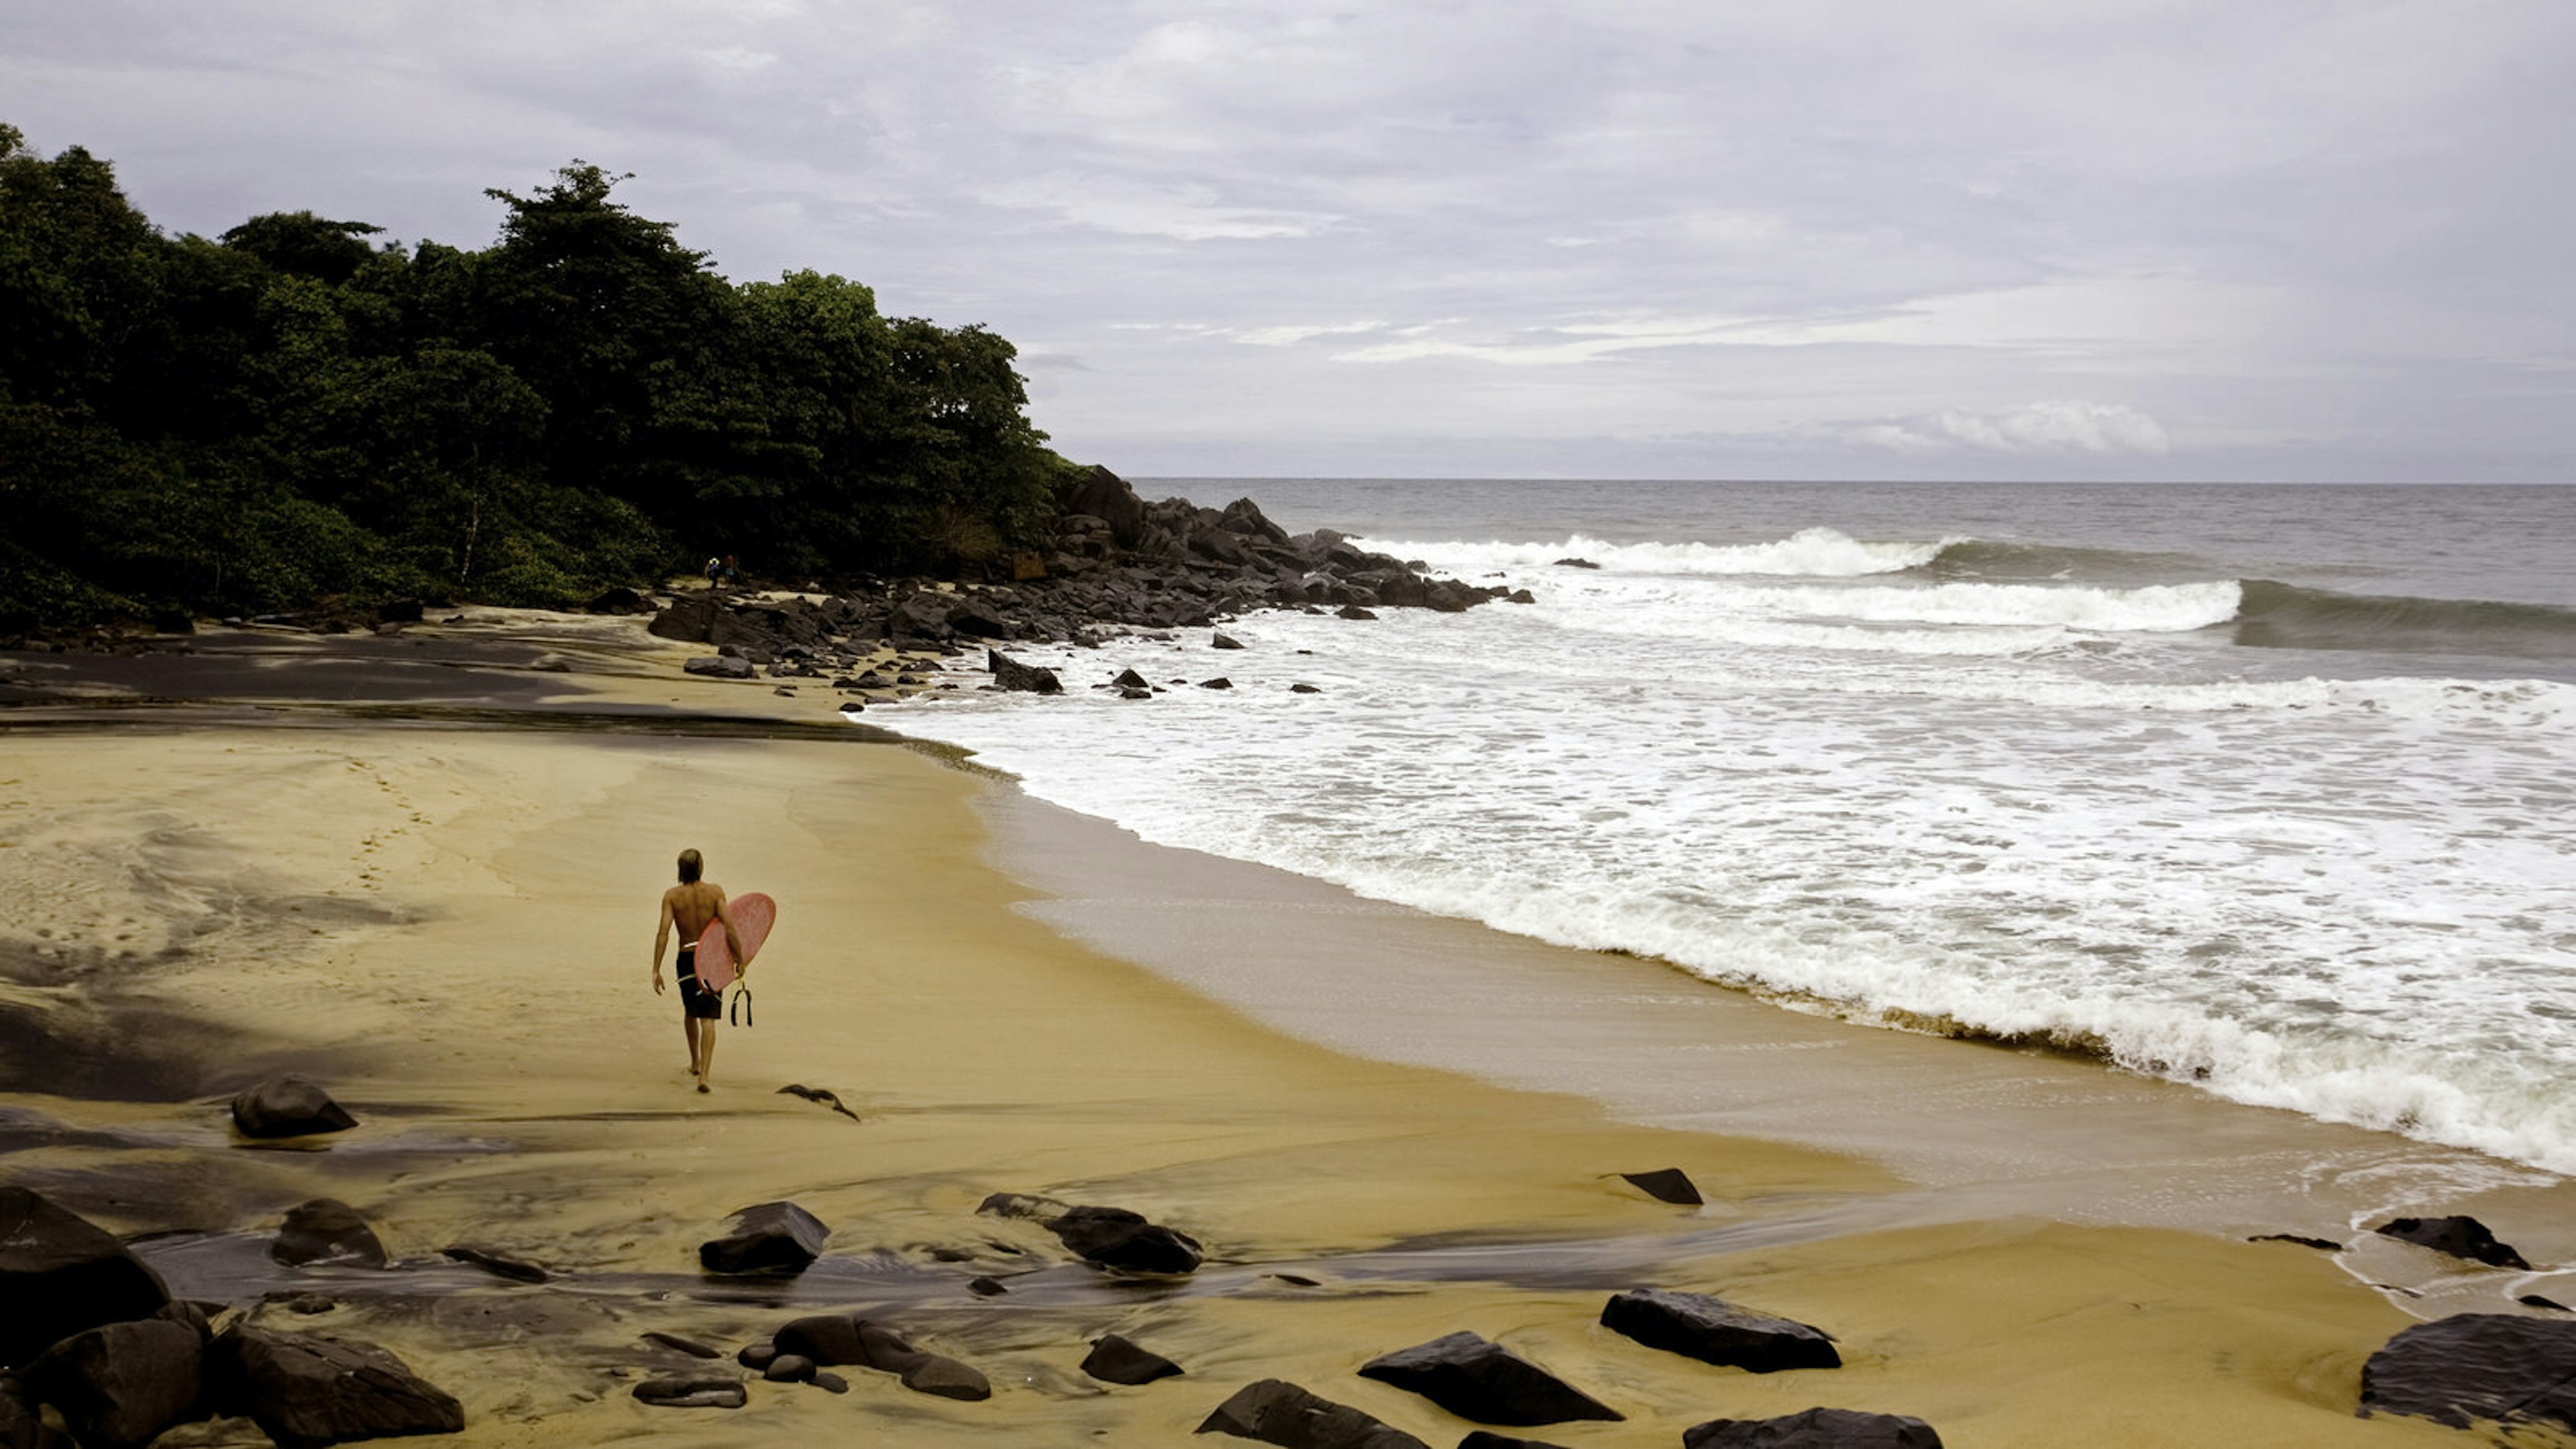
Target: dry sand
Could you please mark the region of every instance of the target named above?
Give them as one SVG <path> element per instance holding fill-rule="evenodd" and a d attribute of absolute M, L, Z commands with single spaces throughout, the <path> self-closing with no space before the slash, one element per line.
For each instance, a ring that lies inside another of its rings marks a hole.
<path fill-rule="evenodd" d="M 465 1400 L 469 1443 L 1181 1444 L 1212 1406 L 1253 1378 L 1286 1377 L 1446 1448 L 1475 1426 L 1352 1371 L 1373 1355 L 1466 1328 L 1503 1342 L 1626 1412 L 1628 1422 L 1519 1431 L 1571 1446 L 1674 1445 L 1687 1424 L 1828 1405 L 1921 1415 L 1952 1445 L 2473 1443 L 2423 1421 L 2354 1418 L 2361 1361 L 2412 1318 L 2311 1250 L 2179 1230 L 2077 1226 L 2028 1216 L 1884 1227 L 1905 1180 L 1865 1159 L 1742 1137 L 1621 1125 L 1591 1101 L 1335 1053 L 1059 935 L 1015 907 L 1030 892 L 993 868 L 975 800 L 1004 786 L 895 745 L 442 727 L 291 714 L 261 725 L 188 725 L 181 713 L 105 728 L 0 730 L 0 894 L 16 903 L 0 933 L 0 1177 L 58 1197 L 142 1244 L 179 1291 L 249 1303 L 266 1291 L 319 1290 L 339 1306 L 310 1316 L 268 1303 L 262 1321 L 377 1340 Z M 849 1395 L 758 1382 L 744 1411 L 648 1409 L 627 1394 L 633 1380 L 691 1362 L 637 1337 L 661 1329 L 734 1349 L 798 1312 L 862 1308 L 992 1377 L 989 1403 L 932 1400 L 858 1369 Z M 680 845 L 704 850 L 712 880 L 777 896 L 782 920 L 752 975 L 757 1026 L 723 1031 L 712 1096 L 691 1092 L 675 1003 L 648 984 L 655 900 Z M 1610 1290 L 1646 1285 L 1720 1293 L 1834 1332 L 1846 1367 L 1753 1377 L 1641 1348 L 1594 1323 Z M 1185 1283 L 1124 1283 L 1071 1262 L 1042 1231 L 973 1213 L 996 1190 L 1128 1206 L 1203 1240 L 1211 1262 Z M 699 1276 L 694 1251 L 739 1206 L 794 1199 L 834 1228 L 826 1260 L 793 1284 L 748 1286 Z M 308 1150 L 256 1150 L 231 1137 L 222 1096 L 284 1067 L 322 1078 L 363 1123 Z M 286 1206 L 322 1194 L 359 1207 L 406 1266 L 389 1274 L 281 1270 L 260 1252 Z M 1088 1339 L 1115 1329 L 1185 1365 L 1187 1377 L 1116 1389 L 1076 1372 Z M 768 690 L 671 682 L 640 668 L 589 698 L 759 712 Z M 554 1283 L 517 1287 L 437 1260 L 454 1243 L 482 1244 L 554 1269 Z M 1614 1174 L 1680 1165 L 1711 1198 L 1697 1211 L 1650 1202 Z M 776 1091 L 788 1082 L 834 1089 L 861 1121 Z M 228 1421 L 167 1442 L 260 1442 Z M 975 1297 L 974 1275 L 1002 1277 L 1010 1293 Z"/>

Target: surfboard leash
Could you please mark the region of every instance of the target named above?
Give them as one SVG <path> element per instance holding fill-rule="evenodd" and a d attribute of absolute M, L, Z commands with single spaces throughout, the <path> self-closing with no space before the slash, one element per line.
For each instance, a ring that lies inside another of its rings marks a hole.
<path fill-rule="evenodd" d="M 737 980 L 732 1000 L 728 1009 L 728 1018 L 731 1024 L 746 1028 L 753 1025 L 751 995 L 745 982 Z"/>

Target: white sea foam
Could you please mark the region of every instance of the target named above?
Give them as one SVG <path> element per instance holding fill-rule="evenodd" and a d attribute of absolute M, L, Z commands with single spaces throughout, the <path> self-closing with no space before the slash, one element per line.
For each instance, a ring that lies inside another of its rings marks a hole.
<path fill-rule="evenodd" d="M 1748 545 L 1714 545 L 1702 543 L 1613 543 L 1577 533 L 1555 543 L 1447 542 L 1362 539 L 1370 548 L 1408 558 L 1439 556 L 1442 568 L 1464 573 L 1559 566 L 1559 560 L 1578 559 L 1614 574 L 1759 575 L 1790 577 L 1852 577 L 1900 572 L 1930 563 L 1954 538 L 1928 542 L 1862 542 L 1832 528 L 1805 528 L 1786 539 Z"/>
<path fill-rule="evenodd" d="M 2129 589 L 1851 581 L 1748 585 L 1715 568 L 1543 569 L 1571 544 L 1542 544 L 1522 575 L 1541 600 L 1447 616 L 1393 609 L 1373 624 L 1274 612 L 1228 624 L 1247 650 L 1210 657 L 1202 640 L 1027 653 L 1065 672 L 1068 698 L 983 694 L 895 710 L 898 726 L 968 745 L 1042 798 L 1117 821 L 1151 840 L 1269 864 L 1562 944 L 1657 955 L 1705 976 L 1859 1019 L 2058 1041 L 2228 1096 L 2576 1170 L 2576 700 L 2576 686 L 2531 680 L 2247 678 L 2196 630 L 2232 614 L 2234 584 L 2197 582 Z M 1083 688 L 1131 664 L 1157 680 L 1211 677 L 1221 664 L 1233 691 L 1180 688 L 1134 703 Z M 1464 573 L 1467 555 L 1418 545 L 1406 551 Z"/>

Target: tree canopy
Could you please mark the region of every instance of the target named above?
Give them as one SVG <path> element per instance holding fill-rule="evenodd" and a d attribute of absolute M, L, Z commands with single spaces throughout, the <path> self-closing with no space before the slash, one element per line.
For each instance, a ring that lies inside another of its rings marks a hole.
<path fill-rule="evenodd" d="M 162 233 L 125 199 L 108 164 L 76 146 L 48 159 L 0 126 L 0 630 L 179 611 L 256 614 L 322 599 L 421 596 L 560 606 L 732 552 L 764 573 L 801 579 L 977 567 L 1044 534 L 1065 464 L 1031 423 L 1012 344 L 982 328 L 882 316 L 869 287 L 814 270 L 736 286 L 657 222 L 616 202 L 617 176 L 577 159 L 528 194 L 489 190 L 504 212 L 495 242 L 481 251 L 380 241 L 381 227 L 302 211 L 253 216 L 215 239 Z"/>

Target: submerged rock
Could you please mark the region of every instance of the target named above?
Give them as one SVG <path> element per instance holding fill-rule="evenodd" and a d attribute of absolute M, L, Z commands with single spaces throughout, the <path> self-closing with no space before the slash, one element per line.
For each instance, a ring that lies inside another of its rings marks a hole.
<path fill-rule="evenodd" d="M 381 1269 L 387 1265 L 387 1254 L 376 1234 L 352 1207 L 335 1199 L 317 1198 L 290 1209 L 268 1251 L 271 1259 L 291 1266 L 340 1265 Z"/>
<path fill-rule="evenodd" d="M 1422 1395 L 1453 1414 L 1475 1422 L 1513 1426 L 1532 1426 L 1584 1420 L 1621 1420 L 1622 1415 L 1532 1363 L 1471 1332 L 1458 1332 L 1374 1359 L 1357 1370 L 1360 1374 Z"/>
<path fill-rule="evenodd" d="M 2464 1429 L 2477 1420 L 2542 1424 L 2576 1432 L 2576 1322 L 2507 1314 L 2464 1314 L 2415 1325 L 2395 1335 L 2365 1363 L 2361 1377 L 2360 1412 L 2365 1416 L 2381 1412 L 2423 1417 Z"/>
<path fill-rule="evenodd" d="M 1764 1373 L 1795 1369 L 1840 1367 L 1841 1361 L 1829 1335 L 1811 1326 L 1753 1311 L 1713 1296 L 1658 1290 L 1634 1290 L 1615 1295 L 1605 1306 L 1600 1323 L 1643 1344 L 1715 1364 Z"/>
<path fill-rule="evenodd" d="M 1761 1420 L 1711 1420 L 1687 1429 L 1683 1438 L 1685 1449 L 1941 1449 L 1942 1441 L 1928 1423 L 1911 1417 L 1819 1407 L 1791 1415 Z"/>
<path fill-rule="evenodd" d="M 2449 1255 L 2498 1267 L 2525 1269 L 2531 1267 L 2514 1248 L 2497 1240 L 2484 1223 L 2469 1215 L 2431 1218 L 2396 1218 L 2373 1229 L 2377 1233 L 2420 1245 Z"/>

